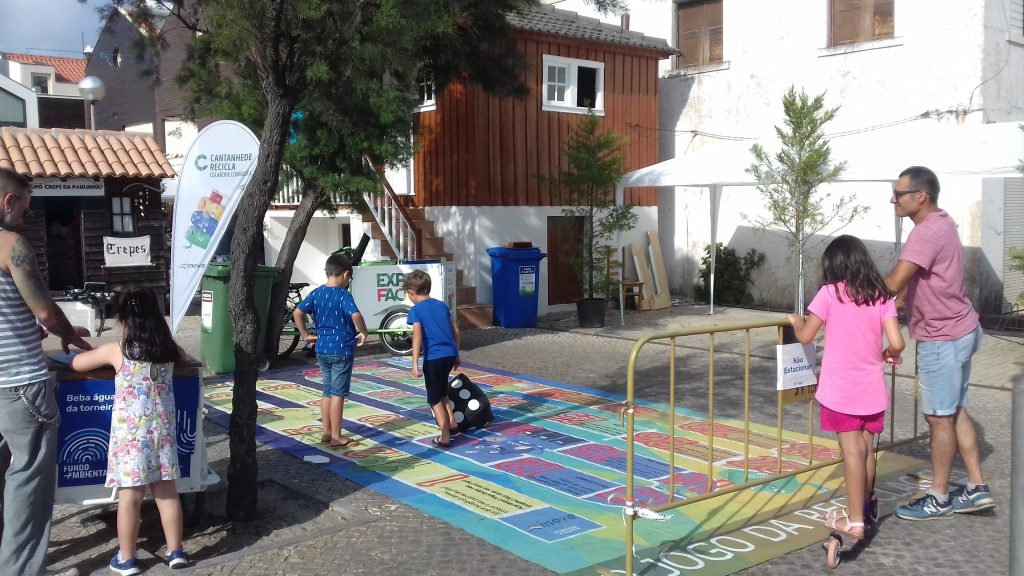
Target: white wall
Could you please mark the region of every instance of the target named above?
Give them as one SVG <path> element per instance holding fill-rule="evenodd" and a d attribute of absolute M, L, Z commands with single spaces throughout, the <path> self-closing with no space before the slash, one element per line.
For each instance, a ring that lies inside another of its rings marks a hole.
<path fill-rule="evenodd" d="M 43 65 L 27 64 L 15 62 L 9 62 L 9 76 L 23 85 L 31 89 L 31 75 L 34 73 L 48 75 L 50 78 L 48 94 L 59 96 L 70 96 L 79 97 L 77 84 L 71 83 L 57 82 L 54 67 L 47 65 Z"/>
<path fill-rule="evenodd" d="M 296 257 L 291 282 L 305 282 L 313 286 L 317 286 L 325 282 L 323 267 L 330 254 L 349 243 L 349 239 L 343 237 L 342 224 L 350 224 L 356 243 L 362 231 L 362 221 L 358 214 L 343 212 L 333 218 L 322 212 L 317 212 L 310 223 L 303 243 Z M 266 261 L 270 266 L 275 263 L 292 217 L 292 210 L 272 210 L 267 212 L 264 221 L 264 241 Z"/>
<path fill-rule="evenodd" d="M 846 131 L 866 131 L 888 145 L 897 130 L 882 127 L 893 123 L 903 129 L 924 126 L 1024 120 L 1024 35 L 1019 31 L 1024 0 L 988 0 L 984 2 L 896 0 L 895 38 L 839 48 L 827 48 L 827 0 L 724 0 L 724 62 L 704 67 L 670 71 L 671 61 L 663 61 L 660 85 L 661 156 L 665 159 L 688 154 L 709 165 L 719 161 L 711 151 L 716 138 L 695 135 L 693 131 L 762 140 L 771 151 L 775 141 L 773 126 L 783 124 L 782 96 L 791 84 L 813 96 L 825 91 L 827 107 L 840 107 L 836 118 L 825 128 L 838 148 Z M 769 232 L 755 232 L 751 221 L 765 210 L 756 188 L 725 188 L 717 238 L 741 254 L 753 246 L 767 254 L 767 262 L 755 277 L 754 298 L 776 306 L 792 305 L 795 262 L 783 238 Z M 691 296 L 704 246 L 710 242 L 708 189 L 669 189 L 661 190 L 659 226 L 672 291 Z M 987 265 L 980 249 L 983 217 L 981 178 L 942 178 L 941 204 L 958 222 L 965 247 L 969 292 L 979 301 Z M 854 196 L 871 210 L 842 232 L 861 236 L 873 251 L 880 267 L 886 270 L 895 261 L 895 219 L 888 201 L 888 184 L 835 184 L 834 193 Z M 631 29 L 674 42 L 675 3 L 670 0 L 631 0 Z M 906 164 L 930 165 L 926 142 L 902 134 Z M 817 277 L 817 262 L 824 243 L 812 249 L 807 267 L 810 292 Z M 593 16 L 595 12 L 580 0 L 565 0 L 556 6 Z M 604 22 L 619 23 L 617 16 L 603 18 Z M 913 225 L 909 221 L 904 224 L 904 238 Z"/>
<path fill-rule="evenodd" d="M 477 287 L 477 300 L 481 303 L 492 303 L 491 260 L 487 253 L 488 248 L 501 246 L 514 241 L 529 241 L 547 255 L 552 249 L 547 241 L 547 216 L 562 216 L 561 207 L 433 207 L 427 209 L 426 217 L 435 222 L 437 235 L 445 238 L 446 246 L 454 252 L 456 268 L 464 270 L 464 283 Z M 638 226 L 632 231 L 622 235 L 622 242 L 642 242 L 646 245 L 646 231 L 657 228 L 657 209 L 653 207 L 637 207 L 636 211 L 640 219 Z M 540 272 L 538 302 L 538 314 L 542 315 L 566 306 L 548 306 L 548 257 L 540 262 Z"/>
<path fill-rule="evenodd" d="M 0 87 L 23 101 L 25 105 L 26 123 L 28 128 L 39 128 L 38 107 L 38 98 L 35 92 L 21 84 L 15 80 L 6 76 L 0 75 Z"/>

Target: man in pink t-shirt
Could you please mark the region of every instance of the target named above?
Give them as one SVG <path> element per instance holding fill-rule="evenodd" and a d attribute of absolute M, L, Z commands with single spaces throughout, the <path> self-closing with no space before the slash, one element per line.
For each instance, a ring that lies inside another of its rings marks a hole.
<path fill-rule="evenodd" d="M 977 313 L 965 296 L 962 251 L 956 224 L 949 215 L 938 207 L 939 181 L 929 168 L 914 166 L 903 171 L 894 186 L 891 201 L 897 216 L 910 218 L 915 223 L 896 265 L 886 278 L 886 283 L 893 292 L 904 295 L 910 335 L 917 343 L 917 364 L 922 395 L 922 408 L 931 433 L 932 486 L 925 495 L 897 508 L 896 516 L 912 520 L 952 518 L 954 513 L 977 512 L 995 507 L 994 501 L 982 473 L 975 428 L 965 406 L 972 357 L 979 347 L 982 334 Z M 968 486 L 949 494 L 949 480 L 954 458 L 959 451 L 968 473 Z"/>

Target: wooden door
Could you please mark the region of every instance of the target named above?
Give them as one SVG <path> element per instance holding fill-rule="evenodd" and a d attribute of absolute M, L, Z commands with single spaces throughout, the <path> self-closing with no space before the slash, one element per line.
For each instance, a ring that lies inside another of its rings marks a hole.
<path fill-rule="evenodd" d="M 569 263 L 573 252 L 582 244 L 584 229 L 584 218 L 569 216 L 549 216 L 547 220 L 548 298 L 549 305 L 574 303 L 583 296 L 581 283 L 575 271 Z"/>

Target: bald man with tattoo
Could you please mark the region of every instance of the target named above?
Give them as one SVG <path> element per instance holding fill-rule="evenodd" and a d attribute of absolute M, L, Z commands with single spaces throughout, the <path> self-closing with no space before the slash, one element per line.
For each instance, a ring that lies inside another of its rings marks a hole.
<path fill-rule="evenodd" d="M 50 377 L 40 341 L 40 326 L 60 339 L 65 352 L 72 346 L 87 350 L 91 348 L 52 299 L 37 267 L 35 251 L 24 238 L 13 230 L 22 225 L 29 210 L 31 190 L 26 178 L 8 169 L 0 169 L 0 476 L 3 480 L 3 530 L 0 536 L 0 568 L 4 573 L 34 576 L 48 573 L 45 568 L 56 482 L 57 430 L 60 420 L 55 395 L 55 383 Z M 77 570 L 71 569 L 61 574 L 77 574 Z"/>

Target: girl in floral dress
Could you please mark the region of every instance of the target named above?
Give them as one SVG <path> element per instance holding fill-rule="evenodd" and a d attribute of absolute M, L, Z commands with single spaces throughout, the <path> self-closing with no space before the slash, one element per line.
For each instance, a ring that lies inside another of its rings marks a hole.
<path fill-rule="evenodd" d="M 172 383 L 174 362 L 184 357 L 184 353 L 176 344 L 160 311 L 156 294 L 150 289 L 130 289 L 120 292 L 115 302 L 116 313 L 123 330 L 122 341 L 108 343 L 73 358 L 69 366 L 75 371 L 87 371 L 110 365 L 116 372 L 107 468 L 106 487 L 118 487 L 117 527 L 119 550 L 110 563 L 111 570 L 124 576 L 139 574 L 141 569 L 135 557 L 143 499 L 148 485 L 157 505 L 166 540 L 168 554 L 165 559 L 171 568 L 187 567 L 188 559 L 182 545 L 183 530 L 182 511 L 175 481 L 180 475 L 175 436 L 175 412 Z"/>

